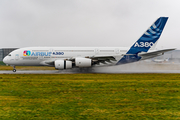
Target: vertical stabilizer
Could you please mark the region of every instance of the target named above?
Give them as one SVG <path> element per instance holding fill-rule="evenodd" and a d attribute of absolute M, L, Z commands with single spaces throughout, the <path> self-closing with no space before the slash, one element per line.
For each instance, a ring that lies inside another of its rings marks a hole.
<path fill-rule="evenodd" d="M 138 40 L 134 43 L 127 53 L 128 54 L 136 54 L 140 52 L 147 52 L 150 48 L 155 46 L 156 44 L 156 43 L 160 37 L 163 30 L 168 19 L 168 17 L 161 17 L 157 19 L 148 29 Z"/>
<path fill-rule="evenodd" d="M 166 23 L 168 19 L 168 17 L 161 17 L 157 19 L 147 30 L 131 47 L 128 51 L 117 63 L 118 64 L 122 64 L 138 61 L 142 58 L 139 55 L 138 57 L 138 53 L 145 52 L 147 52 L 149 49 L 154 48 L 157 43 L 157 42 L 161 35 Z"/>

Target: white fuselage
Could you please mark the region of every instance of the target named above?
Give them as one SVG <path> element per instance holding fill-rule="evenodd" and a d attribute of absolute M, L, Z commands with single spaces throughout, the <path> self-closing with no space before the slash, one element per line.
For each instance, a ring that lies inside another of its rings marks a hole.
<path fill-rule="evenodd" d="M 116 61 L 112 61 L 108 63 L 104 64 L 98 64 L 101 65 L 112 65 L 116 64 L 118 60 L 120 60 L 123 56 L 127 52 L 129 48 L 121 47 L 28 47 L 24 48 L 21 48 L 14 51 L 4 58 L 3 62 L 10 65 L 19 66 L 38 66 L 49 65 L 45 63 L 58 60 L 67 60 L 79 57 L 80 58 L 88 58 L 100 56 L 111 56 L 115 57 Z"/>

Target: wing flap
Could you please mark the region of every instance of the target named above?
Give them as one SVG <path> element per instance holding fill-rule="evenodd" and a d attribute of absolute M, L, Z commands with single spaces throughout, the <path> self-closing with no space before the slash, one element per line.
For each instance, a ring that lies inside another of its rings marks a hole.
<path fill-rule="evenodd" d="M 97 56 L 93 56 L 89 58 L 92 59 L 94 66 L 95 64 L 99 65 L 100 63 L 103 64 L 109 64 L 114 63 L 111 61 L 117 61 L 114 56 L 109 56 L 105 55 L 107 56 L 103 55 L 95 55 Z"/>
<path fill-rule="evenodd" d="M 90 59 L 100 61 L 109 61 L 107 62 L 112 61 L 116 61 L 115 57 L 111 56 L 92 56 L 94 57 L 90 57 Z"/>

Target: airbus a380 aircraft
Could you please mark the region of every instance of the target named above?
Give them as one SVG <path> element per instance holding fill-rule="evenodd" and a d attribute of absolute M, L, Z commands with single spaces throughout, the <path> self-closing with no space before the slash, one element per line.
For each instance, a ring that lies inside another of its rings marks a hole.
<path fill-rule="evenodd" d="M 168 17 L 159 17 L 148 29 L 130 48 L 120 47 L 31 47 L 21 48 L 13 51 L 2 60 L 6 64 L 13 66 L 13 72 L 16 72 L 15 66 L 50 66 L 54 67 L 59 70 L 74 68 L 75 67 L 84 68 L 103 65 L 117 65 L 135 62 L 141 60 L 152 58 L 161 55 L 165 52 L 173 50 L 175 49 L 173 49 L 153 50 L 161 34 L 168 19 Z"/>

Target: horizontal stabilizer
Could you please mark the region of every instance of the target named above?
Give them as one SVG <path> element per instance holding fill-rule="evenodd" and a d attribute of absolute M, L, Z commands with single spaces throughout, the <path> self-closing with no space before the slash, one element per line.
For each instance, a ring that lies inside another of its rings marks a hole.
<path fill-rule="evenodd" d="M 147 52 L 142 52 L 137 54 L 139 55 L 137 56 L 142 57 L 142 61 L 144 59 L 148 59 L 154 57 L 162 55 L 166 52 L 171 51 L 176 49 L 174 48 L 172 49 L 165 49 L 151 52 L 145 53 Z"/>

